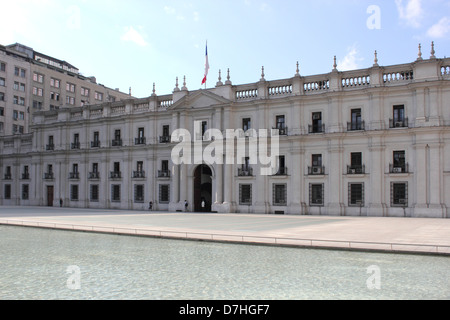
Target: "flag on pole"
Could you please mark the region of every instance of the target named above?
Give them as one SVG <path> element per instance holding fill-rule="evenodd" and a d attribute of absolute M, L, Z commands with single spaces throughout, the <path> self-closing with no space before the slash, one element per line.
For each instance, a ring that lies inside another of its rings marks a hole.
<path fill-rule="evenodd" d="M 207 44 L 206 45 L 206 57 L 205 68 L 205 72 L 204 77 L 202 81 L 202 85 L 206 83 L 209 67 L 208 57 Z"/>

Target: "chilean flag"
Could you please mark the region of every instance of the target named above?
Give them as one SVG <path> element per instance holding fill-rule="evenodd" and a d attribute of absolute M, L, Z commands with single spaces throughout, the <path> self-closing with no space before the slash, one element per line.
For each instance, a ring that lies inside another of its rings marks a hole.
<path fill-rule="evenodd" d="M 206 45 L 206 57 L 205 68 L 205 72 L 204 77 L 202 81 L 202 85 L 206 83 L 209 67 L 208 56 L 207 47 L 207 43 Z"/>

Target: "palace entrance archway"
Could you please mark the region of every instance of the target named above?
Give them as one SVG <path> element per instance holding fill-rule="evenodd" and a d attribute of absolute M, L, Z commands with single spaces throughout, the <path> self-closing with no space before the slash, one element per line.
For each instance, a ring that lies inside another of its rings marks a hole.
<path fill-rule="evenodd" d="M 194 211 L 199 212 L 211 212 L 212 196 L 212 172 L 210 167 L 206 165 L 200 165 L 195 169 L 194 176 Z M 205 203 L 205 208 L 202 207 L 202 201 L 206 202 Z"/>

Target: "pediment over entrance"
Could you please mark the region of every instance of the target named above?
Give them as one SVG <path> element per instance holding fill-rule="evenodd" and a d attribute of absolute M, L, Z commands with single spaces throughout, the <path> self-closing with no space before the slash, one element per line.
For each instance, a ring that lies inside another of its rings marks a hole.
<path fill-rule="evenodd" d="M 218 106 L 230 104 L 232 103 L 232 101 L 218 95 L 207 90 L 199 90 L 199 91 L 188 93 L 177 101 L 171 106 L 167 110 L 184 109 L 195 109 L 208 108 L 214 106 Z"/>

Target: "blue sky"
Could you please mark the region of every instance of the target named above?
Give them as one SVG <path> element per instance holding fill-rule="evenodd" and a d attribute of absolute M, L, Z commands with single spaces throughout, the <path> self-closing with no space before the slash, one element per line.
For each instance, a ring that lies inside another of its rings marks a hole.
<path fill-rule="evenodd" d="M 132 94 L 137 97 L 146 97 L 152 93 L 152 84 L 156 82 L 156 93 L 160 95 L 172 93 L 176 77 L 180 77 L 180 87 L 185 76 L 188 90 L 201 89 L 205 60 L 205 44 L 207 40 L 210 68 L 206 87 L 214 87 L 221 68 L 223 82 L 229 67 L 233 84 L 257 83 L 261 76 L 261 66 L 265 67 L 265 79 L 270 80 L 289 78 L 295 74 L 296 62 L 299 61 L 301 75 L 311 75 L 331 72 L 333 57 L 337 56 L 339 70 L 366 68 L 373 64 L 374 50 L 378 51 L 379 65 L 387 65 L 411 62 L 417 58 L 418 44 L 422 44 L 423 58 L 429 58 L 431 41 L 435 42 L 436 57 L 450 56 L 450 0 L 307 0 L 224 0 L 158 1 L 131 0 L 125 1 L 107 0 L 0 0 L 0 10 L 2 17 L 0 32 L 0 43 L 5 45 L 17 42 L 27 45 L 38 51 L 73 64 L 86 76 L 96 76 L 99 83 L 126 92 L 132 86 Z"/>

